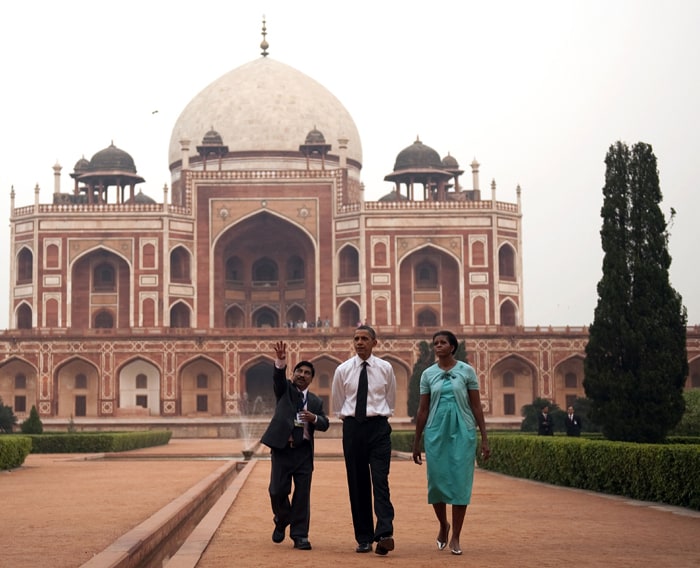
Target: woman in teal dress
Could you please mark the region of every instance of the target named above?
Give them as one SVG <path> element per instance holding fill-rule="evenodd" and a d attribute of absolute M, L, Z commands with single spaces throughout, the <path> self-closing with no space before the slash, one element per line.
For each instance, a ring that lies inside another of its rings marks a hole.
<path fill-rule="evenodd" d="M 428 491 L 428 503 L 432 505 L 440 525 L 436 543 L 439 550 L 446 548 L 451 528 L 452 536 L 449 542 L 451 553 L 461 555 L 460 537 L 466 511 L 471 499 L 476 452 L 476 431 L 478 426 L 481 436 L 481 449 L 484 459 L 488 459 L 490 452 L 480 398 L 478 381 L 474 369 L 466 363 L 456 360 L 454 356 L 458 348 L 458 340 L 452 332 L 443 330 L 434 334 L 432 340 L 437 362 L 424 371 L 420 380 L 420 397 L 413 450 L 413 459 L 416 464 L 422 464 L 421 453 L 421 437 L 423 433 L 427 467 Z M 452 505 L 452 525 L 447 520 L 447 504 Z"/>

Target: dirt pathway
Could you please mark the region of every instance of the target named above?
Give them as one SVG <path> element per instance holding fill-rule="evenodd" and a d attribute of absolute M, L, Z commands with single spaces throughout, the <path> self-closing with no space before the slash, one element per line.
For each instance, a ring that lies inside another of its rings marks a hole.
<path fill-rule="evenodd" d="M 355 553 L 343 463 L 337 460 L 317 462 L 312 492 L 311 551 L 295 551 L 289 539 L 278 545 L 271 542 L 272 520 L 266 497 L 269 462 L 260 462 L 223 522 L 197 568 L 221 568 L 235 565 L 250 567 L 282 566 L 291 563 L 363 568 L 374 563 L 405 568 L 441 565 L 487 568 L 522 567 L 656 567 L 697 568 L 700 564 L 700 513 L 689 516 L 635 502 L 515 479 L 484 471 L 477 471 L 472 505 L 469 509 L 461 541 L 464 554 L 456 557 L 447 550 L 438 551 L 435 544 L 438 525 L 426 500 L 424 469 L 408 461 L 393 461 L 390 482 L 396 513 L 395 530 L 396 550 L 385 557 Z"/>
<path fill-rule="evenodd" d="M 311 551 L 295 551 L 290 540 L 276 546 L 271 540 L 272 523 L 267 491 L 270 463 L 263 454 L 204 554 L 197 568 L 276 567 L 292 563 L 352 567 L 378 563 L 409 568 L 443 564 L 484 568 L 523 567 L 657 567 L 694 568 L 700 565 L 700 513 L 675 509 L 525 481 L 477 470 L 473 498 L 462 538 L 463 556 L 455 556 L 435 548 L 437 525 L 425 496 L 425 469 L 401 458 L 393 460 L 390 481 L 396 513 L 395 530 L 396 550 L 385 557 L 355 553 L 343 463 L 339 457 L 339 440 L 317 440 L 317 465 L 312 490 Z M 220 466 L 221 460 L 194 460 L 187 456 L 239 456 L 241 448 L 236 440 L 172 440 L 168 446 L 134 452 L 141 453 L 179 455 L 181 459 L 99 461 L 67 456 L 29 456 L 24 467 L 12 472 L 0 472 L 0 500 L 3 512 L 3 525 L 0 531 L 0 565 L 15 568 L 72 568 L 80 565 Z"/>

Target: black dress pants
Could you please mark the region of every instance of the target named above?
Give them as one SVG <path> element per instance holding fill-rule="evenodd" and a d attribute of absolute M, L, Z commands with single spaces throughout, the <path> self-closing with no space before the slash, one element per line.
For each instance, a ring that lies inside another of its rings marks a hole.
<path fill-rule="evenodd" d="M 388 479 L 391 459 L 391 427 L 386 417 L 369 417 L 363 422 L 359 422 L 352 417 L 348 417 L 343 420 L 343 446 L 352 517 L 356 541 L 359 543 L 375 541 L 384 536 L 393 535 L 394 508 L 391 502 Z M 376 528 L 374 523 L 373 510 L 373 500 L 376 519 Z"/>
<path fill-rule="evenodd" d="M 269 489 L 272 509 L 276 524 L 281 527 L 290 526 L 290 535 L 291 539 L 308 537 L 310 516 L 310 494 L 313 466 L 313 447 L 309 441 L 304 441 L 300 446 L 281 449 L 273 448 L 271 452 L 271 473 Z M 291 500 L 289 500 L 293 482 L 294 488 Z"/>

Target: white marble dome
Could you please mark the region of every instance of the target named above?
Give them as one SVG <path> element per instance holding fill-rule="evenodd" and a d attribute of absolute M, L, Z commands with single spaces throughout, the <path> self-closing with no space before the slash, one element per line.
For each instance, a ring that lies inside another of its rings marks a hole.
<path fill-rule="evenodd" d="M 220 134 L 224 145 L 228 146 L 229 152 L 289 151 L 298 152 L 308 133 L 315 128 L 322 132 L 327 143 L 332 146 L 330 153 L 338 156 L 338 138 L 348 138 L 347 158 L 362 163 L 362 149 L 358 130 L 350 114 L 336 97 L 322 85 L 296 69 L 267 57 L 261 57 L 229 72 L 213 82 L 196 95 L 179 116 L 172 131 L 169 148 L 169 161 L 170 165 L 182 158 L 180 140 L 188 138 L 192 149 L 200 143 L 207 132 L 213 129 Z"/>

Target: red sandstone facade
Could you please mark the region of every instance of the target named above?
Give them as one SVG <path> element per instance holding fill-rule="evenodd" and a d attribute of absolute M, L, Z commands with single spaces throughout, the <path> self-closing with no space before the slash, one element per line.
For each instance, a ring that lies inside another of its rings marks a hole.
<path fill-rule="evenodd" d="M 408 384 L 420 342 L 446 327 L 466 341 L 469 357 L 479 376 L 486 415 L 491 421 L 518 421 L 521 407 L 542 396 L 564 406 L 584 393 L 582 385 L 586 329 L 529 329 L 522 326 L 523 305 L 520 187 L 517 204 L 498 201 L 494 182 L 489 199 L 482 199 L 477 162 L 472 163 L 472 185 L 461 187 L 459 166 L 453 157 L 442 158 L 418 141 L 398 154 L 393 172 L 385 178 L 395 189 L 379 201 L 365 201 L 359 175 L 361 160 L 343 138 L 327 142 L 315 124 L 307 124 L 308 136 L 296 138 L 297 149 L 236 148 L 216 131 L 192 133 L 205 138 L 192 156 L 189 139 L 178 140 L 180 156 L 171 159 L 172 184 L 160 204 L 134 191 L 140 182 L 131 156 L 112 146 L 75 165 L 73 192 L 63 194 L 57 165 L 53 203 L 42 204 L 37 187 L 34 205 L 15 207 L 13 194 L 11 220 L 11 327 L 0 340 L 0 396 L 22 420 L 34 404 L 43 418 L 99 420 L 238 417 L 242 414 L 267 415 L 272 407 L 271 381 L 273 342 L 284 339 L 290 345 L 291 363 L 306 358 L 316 365 L 314 389 L 328 402 L 334 367 L 352 354 L 350 337 L 357 321 L 367 321 L 377 329 L 380 340 L 376 353 L 393 364 L 398 381 L 397 417 L 407 417 Z M 700 330 L 688 329 L 689 387 L 700 387 Z M 291 72 L 266 62 L 247 67 L 246 73 L 275 73 L 278 82 Z"/>

